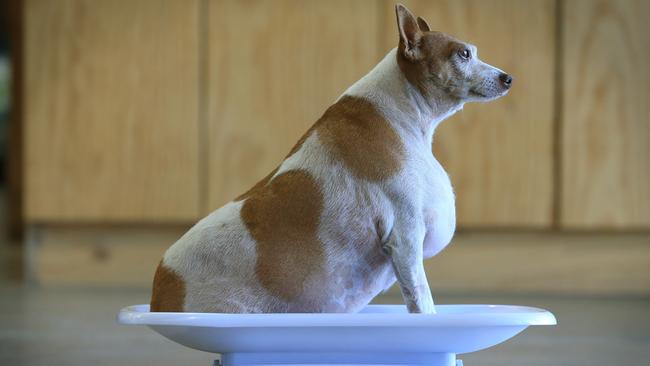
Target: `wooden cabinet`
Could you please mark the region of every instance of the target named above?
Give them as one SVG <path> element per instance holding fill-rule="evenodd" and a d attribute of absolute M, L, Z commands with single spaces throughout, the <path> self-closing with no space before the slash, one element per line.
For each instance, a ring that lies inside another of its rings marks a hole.
<path fill-rule="evenodd" d="M 63 0 L 57 1 L 29 0 L 24 3 L 25 55 L 25 191 L 27 222 L 126 223 L 159 222 L 189 223 L 238 195 L 277 166 L 301 135 L 347 87 L 370 70 L 397 41 L 393 2 L 376 0 L 299 1 L 173 0 Z M 645 64 L 650 47 L 643 23 L 650 13 L 647 1 L 568 1 L 540 0 L 416 0 L 404 2 L 413 12 L 426 18 L 432 27 L 477 45 L 482 59 L 515 75 L 515 86 L 507 97 L 484 105 L 472 104 L 439 126 L 432 150 L 448 170 L 457 193 L 459 228 L 650 228 L 650 175 L 649 70 Z"/>
<path fill-rule="evenodd" d="M 647 64 L 650 57 L 650 40 L 647 23 L 650 18 L 650 2 L 641 0 L 615 1 L 586 1 L 572 0 L 564 4 L 563 15 L 562 99 L 561 222 L 565 228 L 598 229 L 650 228 L 650 69 Z"/>
<path fill-rule="evenodd" d="M 520 1 L 516 0 L 466 0 L 428 1 L 404 1 L 411 11 L 427 20 L 432 29 L 442 31 L 477 46 L 482 60 L 514 75 L 515 80 L 513 88 L 507 97 L 487 104 L 467 104 L 463 110 L 441 124 L 434 136 L 434 153 L 449 173 L 457 195 L 457 210 L 459 226 L 466 227 L 549 227 L 552 220 L 553 188 L 553 159 L 554 31 L 555 0 Z M 385 2 L 384 49 L 395 47 L 398 37 L 395 24 L 394 3 Z"/>
<path fill-rule="evenodd" d="M 300 137 L 349 86 L 364 75 L 379 61 L 378 44 L 379 37 L 378 22 L 379 2 L 367 0 L 306 1 L 292 0 L 266 1 L 230 1 L 209 2 L 209 79 L 208 92 L 209 118 L 208 199 L 210 211 L 239 195 L 278 166 Z"/>
<path fill-rule="evenodd" d="M 25 66 L 25 126 L 25 193 L 26 219 L 30 222 L 160 222 L 195 220 L 199 215 L 198 176 L 198 1 L 153 0 L 119 1 L 64 0 L 56 1 L 30 0 L 25 2 Z"/>

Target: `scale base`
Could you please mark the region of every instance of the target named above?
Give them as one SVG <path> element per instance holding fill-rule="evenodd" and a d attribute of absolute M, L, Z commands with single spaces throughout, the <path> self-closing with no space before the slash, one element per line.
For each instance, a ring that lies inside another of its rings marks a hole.
<path fill-rule="evenodd" d="M 351 366 L 372 365 L 378 366 L 382 365 L 399 366 L 463 366 L 462 360 L 456 360 L 456 355 L 451 353 L 426 353 L 394 352 L 390 353 L 372 352 L 367 353 L 359 352 L 314 352 L 306 353 L 284 352 L 252 352 L 248 353 L 222 353 L 221 361 L 215 360 L 212 366 L 286 366 L 309 365 L 347 365 Z"/>

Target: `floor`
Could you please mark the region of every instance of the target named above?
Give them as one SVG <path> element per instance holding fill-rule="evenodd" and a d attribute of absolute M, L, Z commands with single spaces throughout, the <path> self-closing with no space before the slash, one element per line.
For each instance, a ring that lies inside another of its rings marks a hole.
<path fill-rule="evenodd" d="M 42 289 L 25 287 L 6 282 L 0 288 L 0 365 L 158 365 L 210 365 L 214 355 L 187 349 L 171 342 L 143 327 L 118 326 L 115 322 L 115 315 L 122 306 L 147 302 L 148 290 L 102 289 Z M 485 351 L 461 356 L 466 365 L 498 366 L 519 365 L 587 365 L 591 366 L 630 365 L 650 365 L 650 299 L 607 299 L 561 298 L 526 296 L 491 296 L 438 294 L 437 303 L 498 303 L 532 305 L 553 310 L 559 321 L 559 326 L 531 328 L 509 342 Z M 379 302 L 393 302 L 399 299 L 382 298 Z"/>

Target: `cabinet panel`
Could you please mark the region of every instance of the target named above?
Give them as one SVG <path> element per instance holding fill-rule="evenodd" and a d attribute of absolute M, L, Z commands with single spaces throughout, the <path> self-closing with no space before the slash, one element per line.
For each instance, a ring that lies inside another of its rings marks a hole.
<path fill-rule="evenodd" d="M 277 166 L 304 132 L 314 123 L 344 90 L 370 70 L 379 60 L 378 2 L 345 0 L 329 1 L 221 1 L 209 3 L 209 91 L 208 95 L 209 115 L 209 203 L 206 209 L 212 210 L 242 193 Z"/>
<path fill-rule="evenodd" d="M 520 1 L 516 0 L 471 0 L 425 1 L 403 1 L 415 15 L 424 17 L 434 30 L 439 30 L 476 45 L 481 59 L 512 74 L 515 79 L 513 89 L 505 98 L 486 104 L 467 104 L 463 110 L 441 124 L 434 137 L 433 152 L 449 173 L 457 195 L 457 211 L 459 227 L 548 227 L 552 220 L 553 184 L 553 122 L 555 1 L 549 0 Z M 393 2 L 386 1 L 384 7 L 383 42 L 385 51 L 396 46 L 398 39 Z"/>
<path fill-rule="evenodd" d="M 79 0 L 46 1 L 30 0 L 25 3 L 25 170 L 26 216 L 29 221 L 167 221 L 192 220 L 199 215 L 198 178 L 198 1 L 149 0 L 137 1 L 101 1 Z"/>
<path fill-rule="evenodd" d="M 564 3 L 563 105 L 562 154 L 562 224 L 568 228 L 650 228 L 650 69 L 647 64 L 650 57 L 650 40 L 647 23 L 650 16 L 650 3 L 646 1 L 571 1 Z"/>

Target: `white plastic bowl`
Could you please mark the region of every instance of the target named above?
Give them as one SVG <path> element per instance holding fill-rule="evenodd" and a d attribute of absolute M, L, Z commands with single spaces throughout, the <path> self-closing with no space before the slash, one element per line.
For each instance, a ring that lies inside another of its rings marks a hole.
<path fill-rule="evenodd" d="M 171 340 L 191 348 L 221 354 L 224 366 L 298 364 L 329 364 L 456 365 L 456 355 L 481 350 L 498 344 L 516 335 L 532 325 L 556 325 L 556 319 L 550 312 L 537 308 L 502 305 L 436 305 L 437 314 L 409 314 L 404 306 L 392 305 L 371 305 L 358 314 L 228 314 L 208 313 L 150 313 L 148 305 L 134 305 L 122 309 L 118 316 L 118 323 L 132 325 L 145 325 Z"/>

